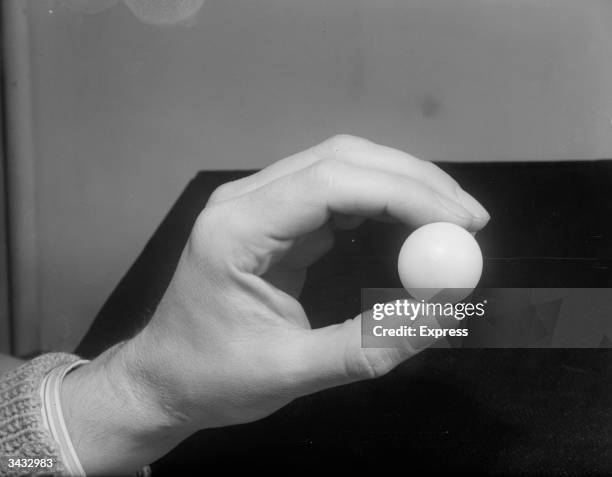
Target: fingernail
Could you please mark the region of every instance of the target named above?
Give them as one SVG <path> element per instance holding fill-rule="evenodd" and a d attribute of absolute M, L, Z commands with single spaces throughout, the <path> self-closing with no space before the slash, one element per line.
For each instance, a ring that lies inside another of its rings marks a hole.
<path fill-rule="evenodd" d="M 479 221 L 486 222 L 490 219 L 490 215 L 484 207 L 473 197 L 465 191 L 459 187 L 457 187 L 456 192 L 460 202 L 467 210 L 471 212 L 475 219 Z"/>
<path fill-rule="evenodd" d="M 457 202 L 444 196 L 440 194 L 436 193 L 436 197 L 441 204 L 452 213 L 457 216 L 466 219 L 472 218 L 472 214 L 463 206 Z"/>

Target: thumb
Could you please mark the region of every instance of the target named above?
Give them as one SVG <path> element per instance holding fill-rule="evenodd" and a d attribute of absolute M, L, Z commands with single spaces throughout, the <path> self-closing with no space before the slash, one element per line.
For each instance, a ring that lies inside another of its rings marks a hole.
<path fill-rule="evenodd" d="M 442 339 L 431 336 L 421 336 L 407 337 L 395 341 L 396 347 L 390 348 L 362 348 L 362 319 L 373 312 L 369 310 L 346 322 L 310 331 L 307 338 L 303 341 L 303 368 L 298 379 L 299 392 L 303 395 L 313 393 L 324 389 L 357 381 L 381 377 L 403 362 Z M 437 318 L 431 315 L 420 315 L 412 322 L 407 318 L 406 324 L 424 325 L 430 328 L 442 328 L 441 321 L 444 320 L 445 328 L 450 326 L 446 323 L 447 317 Z M 457 322 L 451 317 L 452 322 Z"/>

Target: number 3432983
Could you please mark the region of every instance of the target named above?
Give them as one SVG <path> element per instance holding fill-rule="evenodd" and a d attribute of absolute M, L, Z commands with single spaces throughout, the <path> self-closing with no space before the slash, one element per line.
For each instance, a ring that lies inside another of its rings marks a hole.
<path fill-rule="evenodd" d="M 42 459 L 34 458 L 8 458 L 8 468 L 52 468 L 54 464 L 53 459 L 49 458 Z"/>

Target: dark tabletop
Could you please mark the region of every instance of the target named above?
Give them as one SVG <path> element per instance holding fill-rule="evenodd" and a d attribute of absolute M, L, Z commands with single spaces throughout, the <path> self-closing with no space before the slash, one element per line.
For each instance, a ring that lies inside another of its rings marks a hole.
<path fill-rule="evenodd" d="M 468 470 L 477 473 L 612 474 L 612 349 L 503 350 L 433 349 L 421 353 L 381 379 L 337 388 L 299 399 L 269 418 L 251 424 L 199 432 L 153 466 L 154 474 L 175 474 L 181 471 L 205 472 L 216 467 L 226 470 L 323 471 L 329 469 L 415 472 Z M 481 287 L 611 287 L 612 281 L 612 161 L 556 163 L 440 164 L 487 207 L 493 219 L 478 236 L 485 260 Z M 215 186 L 249 172 L 200 172 L 189 184 L 104 306 L 76 352 L 90 358 L 144 326 L 154 311 L 170 279 L 193 222 Z M 366 287 L 401 287 L 395 266 L 399 249 L 409 231 L 401 226 L 368 222 L 355 231 L 339 232 L 333 250 L 310 270 L 301 300 L 315 328 L 340 321 L 360 313 L 360 289 Z"/>

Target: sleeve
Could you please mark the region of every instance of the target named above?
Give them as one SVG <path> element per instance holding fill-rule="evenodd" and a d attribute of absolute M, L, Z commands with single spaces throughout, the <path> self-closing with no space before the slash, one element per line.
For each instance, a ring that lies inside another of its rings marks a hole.
<path fill-rule="evenodd" d="M 48 353 L 40 356 L 1 376 L 0 377 L 0 476 L 37 475 L 63 475 L 66 471 L 61 461 L 58 446 L 47 429 L 43 421 L 40 388 L 44 377 L 53 369 L 59 366 L 80 361 L 78 356 L 62 353 Z M 15 466 L 16 459 L 27 464 L 27 459 L 39 459 L 39 466 Z M 40 459 L 44 459 L 44 466 L 40 464 Z"/>

